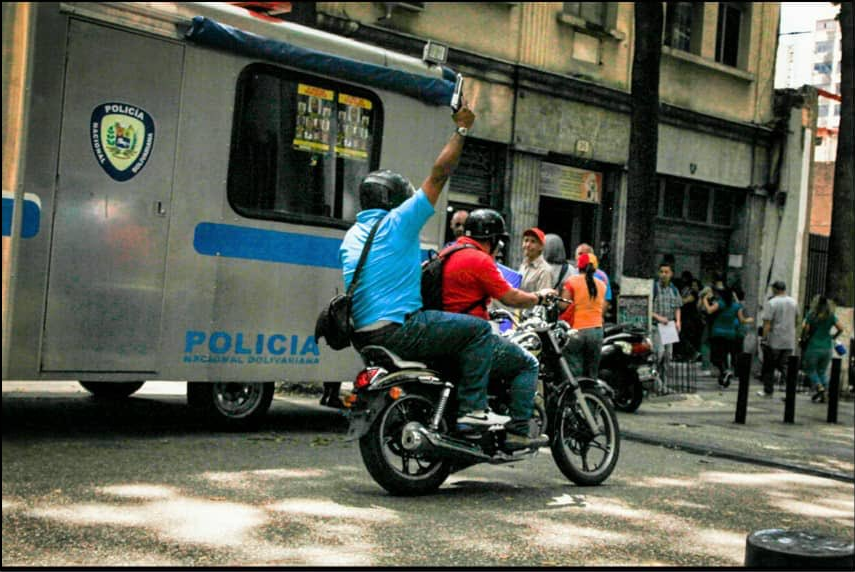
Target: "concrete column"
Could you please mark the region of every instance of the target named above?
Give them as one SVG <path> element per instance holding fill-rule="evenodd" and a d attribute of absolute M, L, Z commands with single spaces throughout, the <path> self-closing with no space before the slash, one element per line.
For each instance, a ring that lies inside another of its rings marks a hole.
<path fill-rule="evenodd" d="M 799 175 L 798 194 L 798 215 L 795 242 L 792 287 L 792 295 L 799 303 L 799 308 L 803 307 L 807 280 L 808 249 L 810 229 L 810 199 L 812 188 L 811 172 L 815 147 L 813 143 L 815 130 L 806 127 L 803 136 L 803 146 L 801 160 L 801 170 Z M 816 117 L 815 106 L 811 111 L 811 116 Z"/>
<path fill-rule="evenodd" d="M 615 193 L 614 203 L 615 213 L 613 220 L 612 241 L 612 265 L 611 274 L 617 278 L 623 275 L 626 234 L 627 206 L 628 177 L 626 171 L 622 171 L 618 177 L 619 181 Z"/>
<path fill-rule="evenodd" d="M 519 62 L 526 65 L 541 68 L 545 67 L 547 50 L 555 47 L 548 44 L 549 35 L 544 33 L 555 19 L 555 9 L 552 4 L 533 2 L 525 2 L 520 4 L 521 14 L 521 33 L 519 45 Z"/>
<path fill-rule="evenodd" d="M 511 216 L 510 225 L 509 266 L 516 269 L 522 263 L 522 235 L 525 230 L 537 224 L 539 212 L 539 202 L 540 156 L 517 152 L 512 155 L 513 166 L 510 196 L 510 210 Z"/>
<path fill-rule="evenodd" d="M 781 201 L 775 200 L 779 218 L 778 224 L 767 224 L 764 238 L 768 241 L 775 241 L 771 246 L 771 282 L 782 279 L 786 284 L 789 295 L 796 299 L 800 309 L 804 302 L 805 267 L 808 235 L 810 180 L 810 172 L 814 146 L 813 137 L 815 124 L 816 92 L 814 88 L 806 86 L 799 92 L 781 95 L 791 97 L 783 162 L 781 166 L 780 191 L 787 194 Z M 779 206 L 780 202 L 784 202 L 784 207 Z"/>
<path fill-rule="evenodd" d="M 746 294 L 745 304 L 748 315 L 757 318 L 762 294 L 761 290 L 765 288 L 765 275 L 762 262 L 762 248 L 764 232 L 764 222 L 766 218 L 766 207 L 769 200 L 766 196 L 754 194 L 750 192 L 746 198 L 745 211 L 745 222 L 747 238 L 747 245 L 744 262 L 743 273 L 743 287 Z"/>

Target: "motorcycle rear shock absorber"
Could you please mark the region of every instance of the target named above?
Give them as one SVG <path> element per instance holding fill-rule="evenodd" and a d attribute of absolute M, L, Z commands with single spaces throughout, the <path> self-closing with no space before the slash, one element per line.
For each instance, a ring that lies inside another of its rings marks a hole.
<path fill-rule="evenodd" d="M 431 422 L 430 429 L 433 431 L 438 431 L 440 423 L 444 414 L 444 411 L 453 388 L 453 385 L 449 383 L 445 383 L 442 391 L 439 400 L 435 413 Z"/>

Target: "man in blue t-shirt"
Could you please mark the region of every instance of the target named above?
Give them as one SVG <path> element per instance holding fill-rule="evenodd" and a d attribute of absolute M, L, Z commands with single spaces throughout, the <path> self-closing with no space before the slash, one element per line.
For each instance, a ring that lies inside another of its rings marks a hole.
<path fill-rule="evenodd" d="M 458 425 L 502 425 L 511 419 L 491 412 L 487 409 L 487 388 L 492 357 L 493 335 L 489 322 L 472 316 L 422 309 L 420 231 L 434 212 L 434 207 L 447 180 L 459 161 L 465 138 L 476 117 L 465 102 L 452 117 L 457 128 L 436 160 L 430 173 L 417 191 L 404 176 L 390 171 L 375 171 L 366 176 L 359 187 L 361 211 L 357 214 L 356 224 L 346 232 L 340 251 L 345 287 L 349 286 L 371 228 L 381 219 L 353 296 L 354 346 L 359 349 L 367 345 L 382 345 L 405 359 L 423 361 L 447 360 L 459 366 L 458 401 Z"/>

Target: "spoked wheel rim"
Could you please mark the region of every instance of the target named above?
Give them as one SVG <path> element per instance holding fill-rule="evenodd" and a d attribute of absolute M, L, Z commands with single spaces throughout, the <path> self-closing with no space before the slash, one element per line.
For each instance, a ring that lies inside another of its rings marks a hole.
<path fill-rule="evenodd" d="M 228 383 L 216 383 L 213 388 L 216 407 L 224 414 L 233 418 L 241 418 L 253 413 L 261 402 L 263 397 L 263 388 L 261 383 L 242 383 L 230 382 Z"/>
<path fill-rule="evenodd" d="M 433 405 L 428 399 L 415 395 L 410 395 L 401 398 L 391 404 L 385 411 L 381 420 L 379 435 L 383 457 L 388 467 L 401 477 L 406 479 L 417 480 L 429 478 L 442 468 L 443 464 L 440 460 L 427 458 L 423 453 L 414 452 L 406 450 L 402 444 L 403 429 L 408 423 L 417 422 L 428 428 L 433 414 Z"/>
<path fill-rule="evenodd" d="M 597 431 L 593 434 L 585 421 L 579 404 L 574 402 L 563 409 L 558 425 L 558 438 L 568 457 L 577 469 L 585 474 L 593 476 L 610 469 L 611 463 L 617 452 L 617 429 L 604 401 L 600 395 L 587 392 L 583 395 L 597 425 Z M 574 409 L 575 415 L 567 409 Z"/>

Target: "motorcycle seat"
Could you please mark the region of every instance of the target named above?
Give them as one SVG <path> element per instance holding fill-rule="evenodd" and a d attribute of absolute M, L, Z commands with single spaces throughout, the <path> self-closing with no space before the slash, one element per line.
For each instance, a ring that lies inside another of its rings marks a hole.
<path fill-rule="evenodd" d="M 608 325 L 604 325 L 604 337 L 608 337 L 617 333 L 622 333 L 625 327 L 624 325 L 616 324 L 610 324 Z"/>
<path fill-rule="evenodd" d="M 421 362 L 403 360 L 393 352 L 384 347 L 376 345 L 369 345 L 362 348 L 360 353 L 367 366 L 371 366 L 382 367 L 388 371 L 392 371 L 404 369 L 427 369 L 427 365 Z"/>
<path fill-rule="evenodd" d="M 629 324 L 604 324 L 604 338 L 605 338 L 619 334 L 624 334 L 636 336 L 642 336 L 647 335 L 647 331 L 643 328 Z"/>

